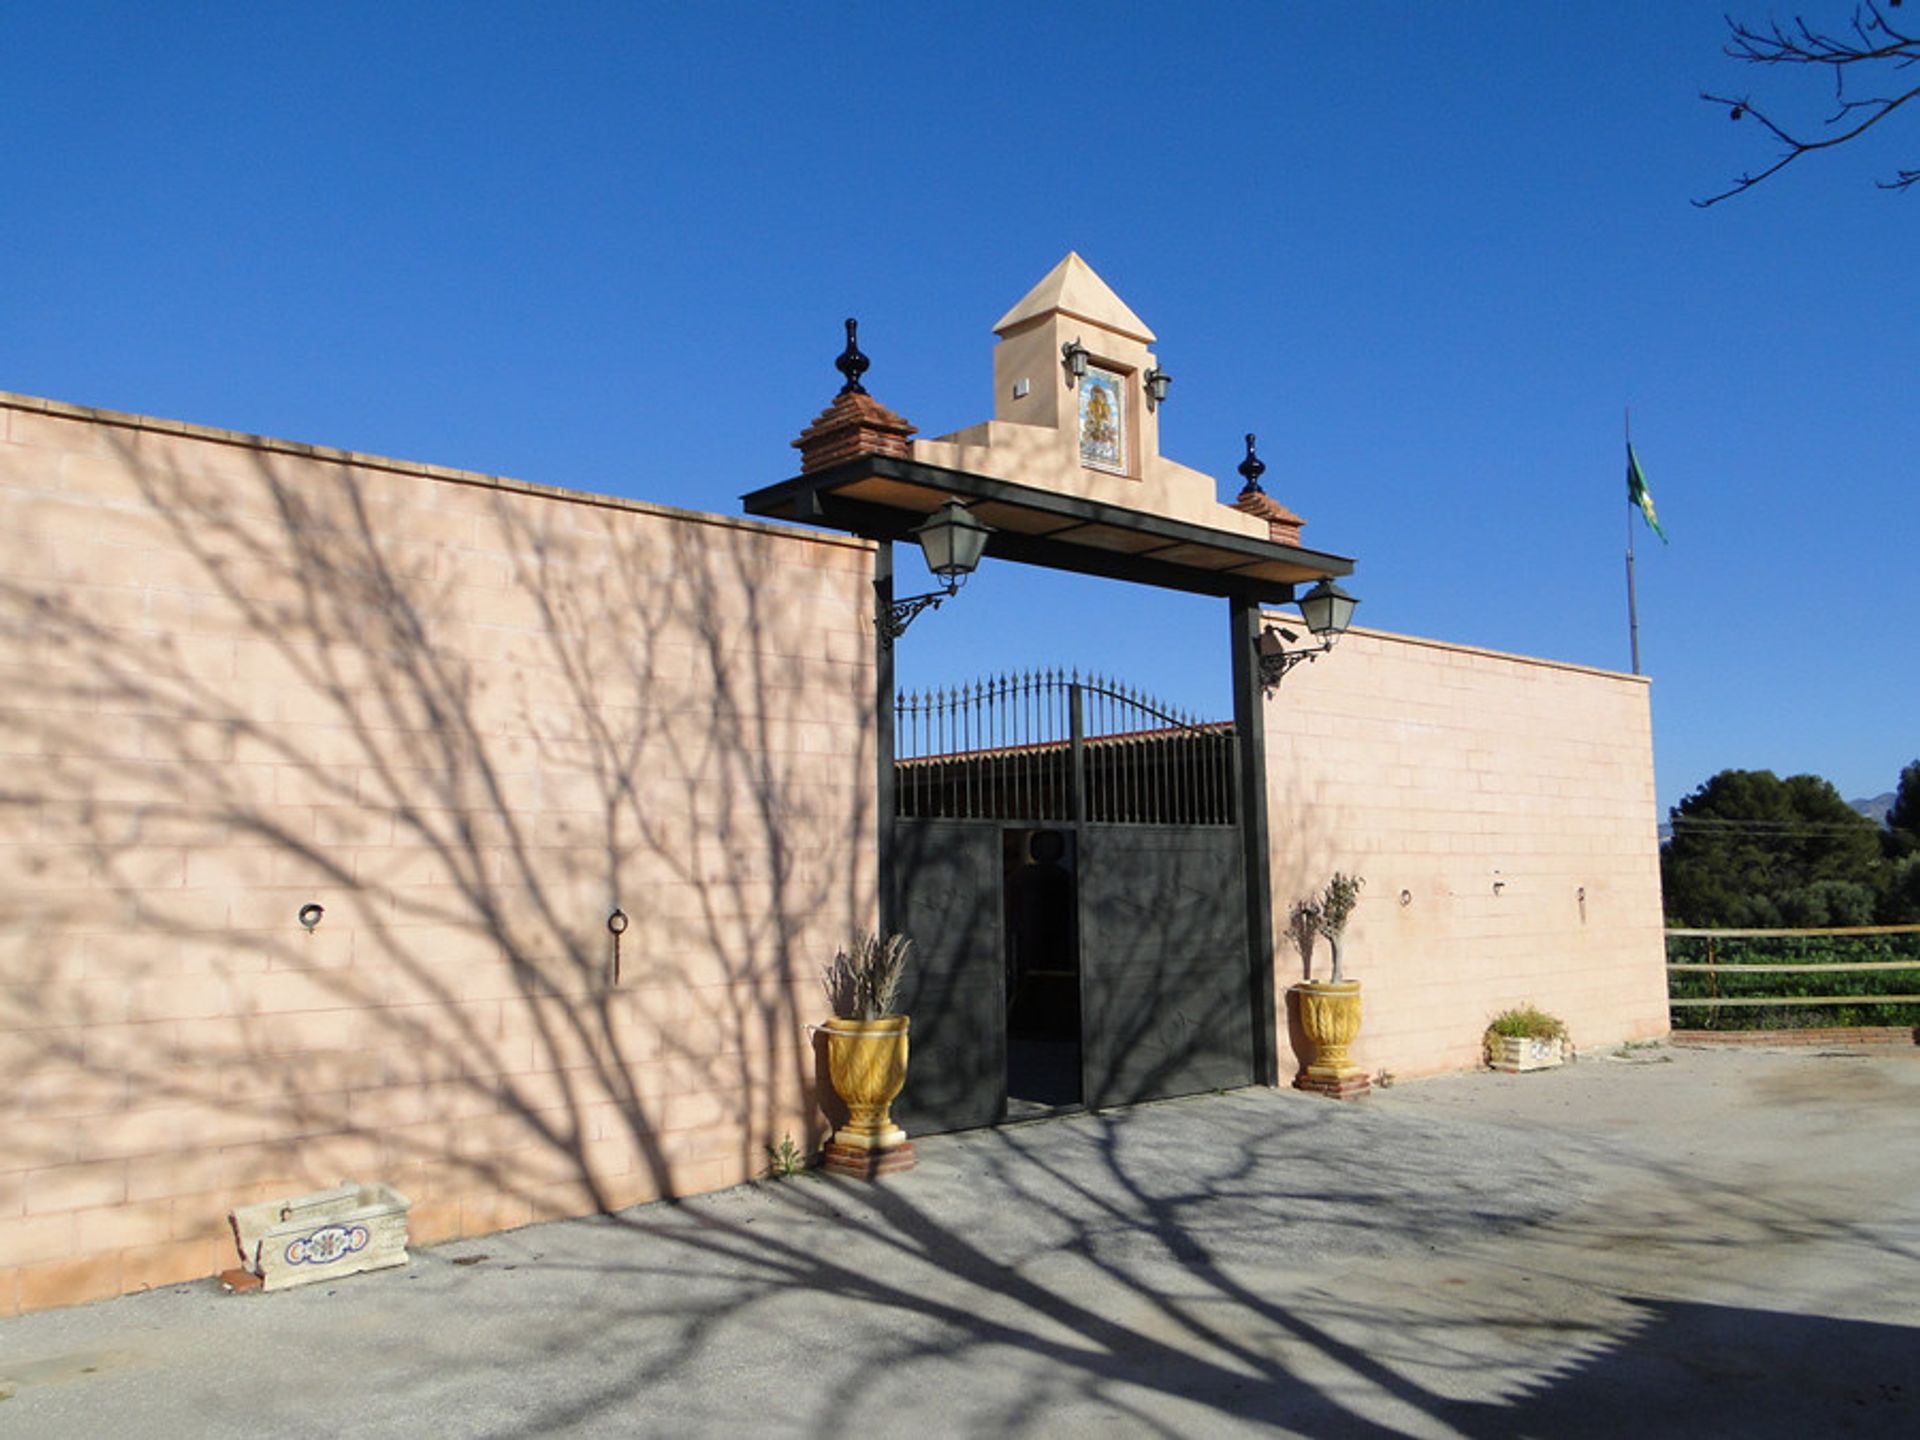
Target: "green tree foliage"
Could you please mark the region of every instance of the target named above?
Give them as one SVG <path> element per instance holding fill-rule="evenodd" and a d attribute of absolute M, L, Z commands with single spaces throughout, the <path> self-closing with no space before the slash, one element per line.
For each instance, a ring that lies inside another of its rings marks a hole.
<path fill-rule="evenodd" d="M 1890 857 L 1895 859 L 1920 852 L 1920 758 L 1902 768 L 1894 800 L 1886 816 Z"/>
<path fill-rule="evenodd" d="M 1897 924 L 1920 923 L 1920 758 L 1902 768 L 1893 803 L 1888 812 L 1882 838 L 1887 860 L 1887 882 L 1878 917 L 1884 923 Z"/>
<path fill-rule="evenodd" d="M 1814 927 L 1871 923 L 1888 882 L 1878 827 L 1850 807 L 1827 781 L 1808 774 L 1781 779 L 1769 771 L 1724 770 L 1708 780 L 1671 811 L 1673 837 L 1662 849 L 1663 886 L 1668 923 L 1688 927 Z"/>
<path fill-rule="evenodd" d="M 1920 924 L 1920 851 L 1890 863 L 1887 890 L 1883 898 L 1879 917 L 1884 924 Z"/>

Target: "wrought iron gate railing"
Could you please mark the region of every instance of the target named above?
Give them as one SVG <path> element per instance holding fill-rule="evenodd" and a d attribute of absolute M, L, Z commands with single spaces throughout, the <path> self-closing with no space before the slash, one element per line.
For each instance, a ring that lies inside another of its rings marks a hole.
<path fill-rule="evenodd" d="M 895 704 L 895 815 L 905 818 L 1230 826 L 1236 824 L 1236 742 L 1232 722 L 1199 722 L 1108 681 L 1050 670 L 897 696 Z"/>

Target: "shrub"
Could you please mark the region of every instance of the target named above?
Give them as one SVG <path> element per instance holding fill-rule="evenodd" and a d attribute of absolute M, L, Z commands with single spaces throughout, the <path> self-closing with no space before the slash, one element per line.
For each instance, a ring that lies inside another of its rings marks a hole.
<path fill-rule="evenodd" d="M 1564 1022 L 1529 1003 L 1522 1006 L 1511 1008 L 1495 1016 L 1488 1026 L 1486 1033 L 1488 1037 L 1524 1038 L 1546 1040 L 1566 1038 L 1567 1030 Z"/>
<path fill-rule="evenodd" d="M 1669 975 L 1670 994 L 1676 999 L 1773 997 L 1775 1006 L 1678 1007 L 1671 1012 L 1675 1028 L 1730 1031 L 1861 1026 L 1920 1026 L 1920 1005 L 1882 1002 L 1874 997 L 1886 994 L 1911 994 L 1920 989 L 1920 933 L 1886 935 L 1745 936 L 1737 937 L 1670 936 L 1666 942 L 1669 961 L 1699 963 L 1714 959 L 1721 967 L 1717 973 L 1682 972 Z M 1912 970 L 1780 972 L 1742 969 L 1772 963 L 1826 963 L 1912 961 Z M 1815 1006 L 1795 1005 L 1797 999 L 1820 996 L 1857 997 L 1857 1003 Z"/>

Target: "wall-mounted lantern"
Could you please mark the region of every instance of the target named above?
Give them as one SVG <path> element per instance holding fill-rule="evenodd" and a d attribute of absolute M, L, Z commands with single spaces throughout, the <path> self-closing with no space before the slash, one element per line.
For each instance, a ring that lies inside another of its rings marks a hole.
<path fill-rule="evenodd" d="M 1087 375 L 1089 366 L 1089 352 L 1078 337 L 1062 345 L 1063 366 L 1068 388 L 1073 388 Z"/>
<path fill-rule="evenodd" d="M 1326 637 L 1329 645 L 1348 629 L 1357 600 L 1342 590 L 1329 576 L 1321 579 L 1298 603 L 1303 618 L 1310 632 L 1317 637 Z"/>
<path fill-rule="evenodd" d="M 1270 695 L 1291 668 L 1303 661 L 1311 661 L 1330 651 L 1349 625 L 1357 600 L 1345 592 L 1329 577 L 1324 577 L 1297 602 L 1308 630 L 1323 643 L 1296 649 L 1287 649 L 1288 644 L 1299 639 L 1297 632 L 1272 625 L 1265 626 L 1256 641 L 1260 682 L 1264 693 Z"/>
<path fill-rule="evenodd" d="M 977 567 L 992 529 L 971 514 L 964 502 L 950 498 L 910 532 L 920 545 L 929 570 L 944 583 L 941 590 L 895 600 L 879 620 L 882 637 L 887 644 L 905 632 L 913 619 L 926 609 L 936 608 L 956 592 Z"/>
<path fill-rule="evenodd" d="M 1164 402 L 1172 376 L 1155 366 L 1147 371 L 1143 377 L 1143 383 L 1147 406 L 1150 413 Z"/>

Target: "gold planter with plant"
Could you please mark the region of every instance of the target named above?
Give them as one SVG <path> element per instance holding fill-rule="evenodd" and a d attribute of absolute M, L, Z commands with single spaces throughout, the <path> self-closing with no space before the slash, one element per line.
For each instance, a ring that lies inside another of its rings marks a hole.
<path fill-rule="evenodd" d="M 1292 911 L 1290 929 L 1301 954 L 1307 978 L 1292 987 L 1299 1027 L 1312 1048 L 1312 1058 L 1294 1079 L 1296 1088 L 1344 1099 L 1366 1094 L 1371 1087 L 1367 1073 L 1353 1062 L 1349 1051 L 1362 1023 L 1361 982 L 1346 979 L 1343 972 L 1343 930 L 1356 904 L 1365 878 L 1336 872 L 1319 895 L 1298 903 Z M 1332 958 L 1330 977 L 1324 981 L 1311 978 L 1313 942 L 1322 936 L 1328 940 Z"/>
<path fill-rule="evenodd" d="M 819 1028 L 826 1039 L 828 1079 L 849 1114 L 846 1122 L 836 1127 L 823 1153 L 823 1166 L 830 1171 L 868 1178 L 912 1167 L 915 1158 L 905 1132 L 893 1122 L 889 1109 L 904 1087 L 908 1060 L 910 1017 L 892 1012 L 911 942 L 897 933 L 884 940 L 870 934 L 838 953 L 823 978 L 835 1018 Z"/>
<path fill-rule="evenodd" d="M 904 1087 L 908 1057 L 910 1016 L 894 1015 L 871 1020 L 835 1018 L 822 1028 L 827 1037 L 829 1072 L 833 1087 L 849 1110 L 849 1120 L 834 1132 L 834 1142 L 870 1151 L 904 1143 L 907 1135 L 891 1121 L 890 1106 Z"/>
<path fill-rule="evenodd" d="M 1324 1091 L 1352 1081 L 1355 1076 L 1364 1083 L 1367 1077 L 1351 1060 L 1350 1047 L 1359 1031 L 1363 1014 L 1360 981 L 1349 981 L 1305 981 L 1296 986 L 1302 1030 L 1313 1044 L 1314 1056 L 1296 1083 L 1305 1088 Z"/>

